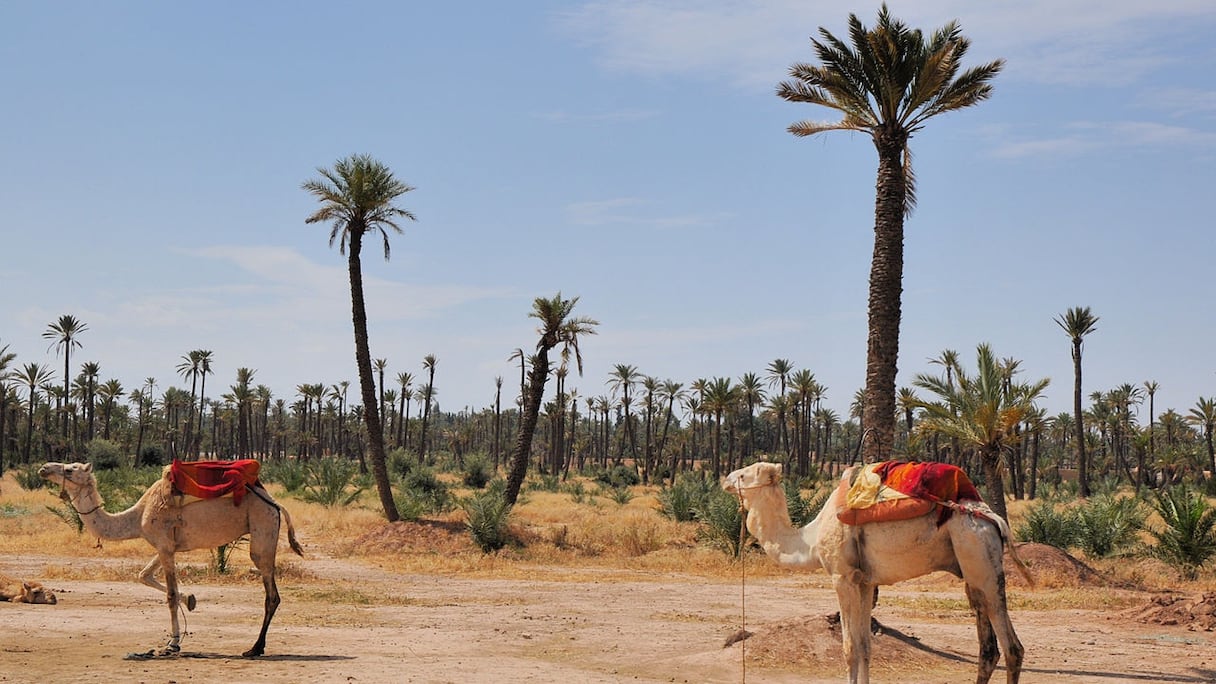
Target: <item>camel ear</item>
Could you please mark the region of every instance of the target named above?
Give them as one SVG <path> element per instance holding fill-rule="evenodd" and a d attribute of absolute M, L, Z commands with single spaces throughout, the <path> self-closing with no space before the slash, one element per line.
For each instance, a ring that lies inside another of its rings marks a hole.
<path fill-rule="evenodd" d="M 86 472 L 92 472 L 92 462 L 88 462 L 83 464 L 83 470 Z"/>
<path fill-rule="evenodd" d="M 782 464 L 778 463 L 764 463 L 763 471 L 766 477 L 764 484 L 769 485 L 780 482 L 782 475 Z"/>

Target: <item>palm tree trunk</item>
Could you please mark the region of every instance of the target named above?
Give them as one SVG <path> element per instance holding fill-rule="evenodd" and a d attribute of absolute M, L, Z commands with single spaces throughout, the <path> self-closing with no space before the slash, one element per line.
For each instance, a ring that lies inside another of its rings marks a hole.
<path fill-rule="evenodd" d="M 1088 498 L 1090 494 L 1087 457 L 1085 447 L 1085 432 L 1082 407 L 1082 363 L 1081 340 L 1076 338 L 1073 343 L 1072 356 L 1074 367 L 1074 414 L 1076 434 L 1077 459 L 1079 494 L 1080 498 Z"/>
<path fill-rule="evenodd" d="M 873 137 L 879 156 L 875 206 L 874 245 L 869 285 L 868 322 L 865 393 L 862 419 L 869 432 L 868 438 L 863 438 L 862 458 L 867 464 L 889 458 L 893 447 L 895 424 L 895 389 L 898 357 L 904 253 L 903 239 L 906 192 L 903 158 L 907 135 L 902 132 L 880 132 Z"/>
<path fill-rule="evenodd" d="M 395 505 L 387 471 L 384 444 L 384 437 L 379 414 L 375 382 L 373 377 L 368 335 L 366 314 L 362 283 L 360 255 L 362 230 L 351 229 L 350 233 L 349 256 L 348 262 L 352 301 L 352 311 L 357 361 L 372 470 L 382 507 L 389 522 L 396 522 L 400 517 Z"/>
<path fill-rule="evenodd" d="M 527 469 L 533 437 L 538 419 L 539 411 L 549 370 L 548 349 L 541 345 L 533 362 L 528 385 L 525 393 L 517 439 L 511 456 L 504 498 L 508 508 L 516 503 Z"/>
<path fill-rule="evenodd" d="M 1005 499 L 1005 493 L 1003 480 L 1000 470 L 1000 459 L 1001 455 L 999 449 L 984 448 L 980 455 L 989 497 L 988 502 L 993 511 L 1008 521 Z"/>

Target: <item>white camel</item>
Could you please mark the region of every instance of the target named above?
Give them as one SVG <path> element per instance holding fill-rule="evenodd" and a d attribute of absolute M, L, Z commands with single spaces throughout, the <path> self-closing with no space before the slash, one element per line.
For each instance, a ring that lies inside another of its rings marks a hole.
<path fill-rule="evenodd" d="M 1003 552 L 1010 535 L 1007 523 L 981 503 L 969 513 L 955 513 L 939 526 L 939 510 L 907 520 L 850 526 L 839 521 L 836 512 L 845 506 L 845 487 L 837 487 L 815 520 L 800 529 L 793 527 L 780 481 L 782 465 L 759 462 L 728 474 L 722 483 L 725 490 L 739 496 L 746 515 L 746 527 L 771 558 L 784 565 L 815 570 L 823 567 L 832 577 L 839 602 L 844 654 L 849 667 L 849 684 L 868 684 L 869 676 L 871 617 L 877 587 L 944 570 L 964 579 L 966 595 L 975 614 L 980 647 L 977 684 L 986 684 L 996 668 L 1001 649 L 1005 654 L 1008 684 L 1017 684 L 1025 651 L 1014 630 L 1007 607 Z M 1015 564 L 1029 582 L 1031 577 L 1015 554 Z M 850 482 L 852 468 L 844 473 L 842 482 Z"/>
<path fill-rule="evenodd" d="M 104 540 L 145 539 L 156 551 L 156 555 L 140 573 L 138 580 L 165 593 L 171 616 L 171 636 L 167 646 L 147 655 L 173 655 L 180 651 L 179 596 L 175 552 L 202 549 L 213 549 L 233 542 L 248 534 L 250 559 L 261 574 L 265 592 L 263 623 L 257 640 L 242 656 L 254 657 L 263 655 L 268 628 L 281 599 L 275 581 L 275 562 L 280 530 L 280 516 L 286 523 L 290 548 L 303 556 L 288 512 L 276 503 L 260 485 L 250 488 L 237 506 L 232 497 L 198 500 L 180 506 L 172 502 L 171 484 L 166 477 L 152 485 L 134 505 L 123 512 L 112 514 L 105 511 L 90 464 L 50 462 L 39 469 L 41 478 L 62 486 L 62 494 L 79 514 L 85 527 L 93 535 Z M 161 585 L 152 577 L 158 567 L 164 570 L 165 584 Z M 193 595 L 186 601 L 193 607 Z"/>

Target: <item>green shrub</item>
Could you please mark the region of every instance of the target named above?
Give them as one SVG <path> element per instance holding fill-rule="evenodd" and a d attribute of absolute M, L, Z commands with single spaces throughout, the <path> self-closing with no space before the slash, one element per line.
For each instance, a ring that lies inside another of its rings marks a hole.
<path fill-rule="evenodd" d="M 565 490 L 570 496 L 573 503 L 578 504 L 583 504 L 589 500 L 589 496 L 584 484 L 580 479 L 569 483 L 565 486 Z"/>
<path fill-rule="evenodd" d="M 489 482 L 493 479 L 494 475 L 493 469 L 488 459 L 483 455 L 474 455 L 465 460 L 462 478 L 462 483 L 467 486 L 476 489 L 484 489 Z"/>
<path fill-rule="evenodd" d="M 1138 538 L 1138 533 L 1143 527 L 1147 513 L 1136 498 L 1119 498 L 1109 494 L 1101 494 L 1090 499 L 1088 504 L 1079 507 L 1075 510 L 1076 528 L 1075 544 L 1092 557 L 1106 557 L 1134 545 Z"/>
<path fill-rule="evenodd" d="M 560 488 L 560 479 L 558 475 L 541 473 L 530 483 L 530 488 L 541 491 L 552 492 L 558 492 Z"/>
<path fill-rule="evenodd" d="M 303 490 L 309 479 L 308 468 L 309 461 L 291 459 L 265 462 L 261 465 L 258 478 L 264 482 L 274 482 L 282 486 L 289 494 L 297 495 Z"/>
<path fill-rule="evenodd" d="M 86 444 L 84 451 L 88 462 L 92 464 L 94 471 L 109 470 L 115 469 L 124 465 L 124 459 L 121 447 L 112 441 L 101 439 L 94 439 Z"/>
<path fill-rule="evenodd" d="M 155 444 L 148 444 L 143 447 L 138 455 L 137 463 L 137 467 L 148 466 L 162 467 L 169 462 L 162 447 Z"/>
<path fill-rule="evenodd" d="M 704 471 L 681 472 L 673 484 L 660 492 L 658 497 L 662 514 L 678 522 L 689 522 L 696 519 L 697 510 L 705 506 L 707 498 L 717 486 Z"/>
<path fill-rule="evenodd" d="M 509 531 L 508 522 L 511 509 L 506 503 L 502 495 L 491 490 L 487 490 L 462 500 L 461 506 L 466 514 L 466 526 L 475 544 L 485 553 L 490 553 L 503 548 L 511 541 Z"/>
<path fill-rule="evenodd" d="M 619 505 L 624 505 L 629 503 L 634 497 L 633 491 L 626 487 L 619 487 L 615 488 L 612 488 L 609 498 L 610 498 Z"/>
<path fill-rule="evenodd" d="M 305 467 L 306 479 L 301 496 L 304 500 L 330 507 L 348 505 L 358 498 L 365 489 L 354 483 L 358 477 L 358 465 L 350 459 L 339 457 L 327 457 L 308 461 Z"/>
<path fill-rule="evenodd" d="M 45 487 L 48 483 L 38 473 L 40 466 L 39 464 L 25 464 L 11 469 L 19 486 L 26 491 L 34 491 Z"/>
<path fill-rule="evenodd" d="M 401 487 L 405 496 L 418 500 L 422 505 L 424 512 L 432 514 L 448 512 L 454 507 L 453 497 L 448 486 L 439 479 L 434 469 L 424 466 L 416 466 L 401 479 Z"/>
<path fill-rule="evenodd" d="M 1155 493 L 1154 508 L 1165 524 L 1164 530 L 1148 529 L 1157 542 L 1151 549 L 1153 554 L 1172 566 L 1180 569 L 1188 579 L 1195 579 L 1200 568 L 1216 555 L 1216 512 L 1199 492 L 1187 486 L 1174 486 Z"/>
<path fill-rule="evenodd" d="M 830 488 L 819 491 L 808 496 L 803 495 L 798 481 L 793 478 L 789 478 L 782 481 L 783 488 L 787 503 L 787 507 L 793 526 L 801 527 L 812 521 L 817 516 L 832 492 Z"/>
<path fill-rule="evenodd" d="M 616 488 L 633 486 L 639 484 L 641 479 L 638 473 L 632 468 L 622 464 L 606 469 L 597 469 L 592 475 L 594 480 L 606 486 Z"/>
<path fill-rule="evenodd" d="M 1076 513 L 1070 509 L 1058 510 L 1051 500 L 1040 499 L 1035 505 L 1028 509 L 1025 517 L 1015 530 L 1016 537 L 1021 541 L 1045 544 L 1064 550 L 1074 546 L 1077 529 Z"/>
<path fill-rule="evenodd" d="M 420 465 L 417 456 L 401 448 L 391 450 L 386 459 L 387 470 L 391 476 L 400 477 L 404 477 Z"/>
<path fill-rule="evenodd" d="M 719 549 L 736 558 L 740 556 L 740 535 L 743 518 L 743 514 L 736 497 L 719 488 L 715 488 L 709 494 L 703 503 L 696 511 L 696 517 L 699 522 L 698 537 L 712 546 Z"/>

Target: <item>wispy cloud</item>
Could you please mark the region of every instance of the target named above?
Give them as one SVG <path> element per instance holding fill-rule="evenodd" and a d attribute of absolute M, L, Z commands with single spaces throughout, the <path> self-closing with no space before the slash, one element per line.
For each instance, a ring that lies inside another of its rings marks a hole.
<path fill-rule="evenodd" d="M 855 12 L 867 26 L 874 22 L 874 7 L 836 0 L 615 0 L 586 2 L 556 16 L 559 28 L 594 51 L 604 69 L 661 77 L 680 74 L 724 81 L 746 88 L 772 88 L 793 61 L 813 59 L 808 40 L 822 26 L 839 36 L 847 36 L 846 16 Z M 956 19 L 973 42 L 972 56 L 978 62 L 1003 57 L 1010 61 L 1009 73 L 1023 79 L 1059 84 L 1089 83 L 1113 86 L 1138 80 L 1151 71 L 1171 63 L 1169 37 L 1216 24 L 1216 7 L 1208 0 L 1179 0 L 1166 3 L 1145 3 L 1140 0 L 1112 0 L 1099 8 L 1083 3 L 1062 4 L 1054 0 L 1031 0 L 1015 3 L 976 3 L 963 0 L 927 0 L 905 7 L 893 6 L 892 13 L 912 26 L 932 30 Z"/>
<path fill-rule="evenodd" d="M 637 198 L 616 198 L 607 200 L 591 201 L 568 204 L 564 209 L 571 224 L 584 226 L 625 225 L 651 227 L 661 229 L 673 229 L 714 225 L 724 222 L 730 217 L 719 214 L 681 214 L 661 216 L 647 214 L 648 201 Z"/>
<path fill-rule="evenodd" d="M 993 153 L 996 157 L 1009 158 L 1020 158 L 1050 155 L 1055 156 L 1084 154 L 1103 149 L 1138 147 L 1179 148 L 1192 148 L 1209 149 L 1216 148 L 1216 133 L 1185 127 L 1167 125 L 1155 122 L 1131 121 L 1116 122 L 1075 122 L 1066 126 L 1056 135 L 1037 138 L 1013 139 L 997 147 Z"/>

